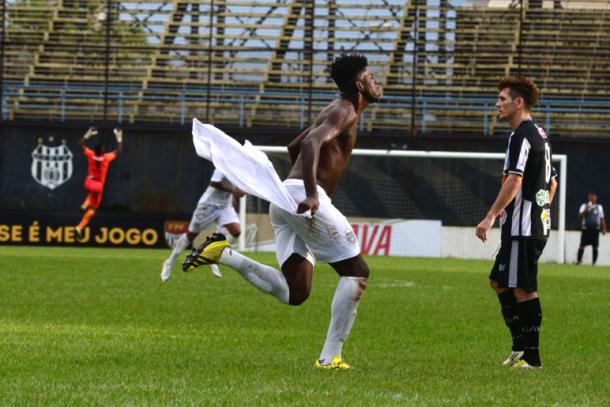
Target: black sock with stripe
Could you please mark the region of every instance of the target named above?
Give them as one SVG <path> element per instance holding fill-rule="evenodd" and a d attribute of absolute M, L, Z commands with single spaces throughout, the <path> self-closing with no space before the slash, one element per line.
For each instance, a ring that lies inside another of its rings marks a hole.
<path fill-rule="evenodd" d="M 501 306 L 502 315 L 506 325 L 509 329 L 511 334 L 513 343 L 512 346 L 512 351 L 523 351 L 524 349 L 523 336 L 520 319 L 518 314 L 517 303 L 512 291 L 508 290 L 498 295 Z"/>
<path fill-rule="evenodd" d="M 523 335 L 524 350 L 525 352 L 523 359 L 531 365 L 534 366 L 541 366 L 541 362 L 539 352 L 539 335 L 542 318 L 542 313 L 539 298 L 526 301 L 517 304 L 518 315 L 521 322 L 521 328 Z"/>

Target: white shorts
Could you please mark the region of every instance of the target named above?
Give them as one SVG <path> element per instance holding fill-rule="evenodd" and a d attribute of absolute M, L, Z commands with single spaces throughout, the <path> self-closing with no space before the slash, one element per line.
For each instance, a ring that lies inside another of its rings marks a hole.
<path fill-rule="evenodd" d="M 292 254 L 296 253 L 305 258 L 313 265 L 316 259 L 324 263 L 333 263 L 351 258 L 360 254 L 360 246 L 355 234 L 349 222 L 332 203 L 324 190 L 318 185 L 318 192 L 320 204 L 319 209 L 312 218 L 290 213 L 272 204 L 270 206 L 270 219 L 275 232 L 276 254 L 278 262 L 281 266 Z M 287 179 L 283 183 L 296 202 L 302 202 L 306 196 L 303 180 L 293 179 Z"/>
<path fill-rule="evenodd" d="M 207 228 L 215 222 L 221 226 L 232 223 L 239 223 L 238 217 L 233 207 L 231 206 L 222 207 L 205 203 L 199 202 L 192 216 L 189 226 L 189 232 L 193 233 L 197 233 Z"/>

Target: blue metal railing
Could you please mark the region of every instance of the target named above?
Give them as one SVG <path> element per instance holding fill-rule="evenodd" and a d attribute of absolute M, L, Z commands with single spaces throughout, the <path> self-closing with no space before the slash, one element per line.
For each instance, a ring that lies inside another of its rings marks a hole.
<path fill-rule="evenodd" d="M 12 103 L 18 101 L 19 105 L 42 114 L 46 111 L 50 111 L 49 106 L 27 103 L 30 98 L 46 99 L 50 105 L 59 106 L 58 120 L 64 122 L 68 112 L 97 113 L 94 106 L 77 103 L 80 98 L 104 102 L 104 86 L 57 85 L 9 83 L 5 83 L 2 102 L 4 119 L 8 120 L 8 113 Z M 146 89 L 143 95 L 138 94 L 142 89 L 124 86 L 113 86 L 108 89 L 108 101 L 120 124 L 128 113 L 138 113 L 130 110 L 129 103 L 139 101 L 148 106 L 160 101 L 172 113 L 172 101 L 178 105 L 175 111 L 176 121 L 184 125 L 190 118 L 189 105 L 205 103 L 208 92 L 206 87 L 192 87 L 180 89 L 154 88 Z M 415 101 L 421 132 L 426 133 L 428 123 L 434 121 L 439 112 L 472 112 L 473 114 L 460 120 L 446 121 L 447 125 L 466 122 L 479 124 L 484 134 L 488 132 L 491 119 L 494 113 L 495 98 L 491 97 L 418 96 Z M 273 106 L 280 106 L 289 104 L 298 105 L 299 125 L 303 128 L 307 121 L 307 109 L 309 93 L 305 91 L 284 91 L 243 88 L 211 88 L 212 101 L 233 104 L 239 114 L 235 121 L 242 127 L 246 124 L 247 106 L 253 104 Z M 535 112 L 545 114 L 545 127 L 548 132 L 554 125 L 552 114 L 565 114 L 600 115 L 600 120 L 593 121 L 589 126 L 610 129 L 610 98 L 601 100 L 561 99 L 541 99 Z M 397 109 L 411 110 L 412 96 L 392 95 L 385 95 L 377 111 Z M 311 103 L 316 109 L 323 106 L 339 94 L 328 92 L 313 92 Z M 286 108 L 291 115 L 294 113 L 294 105 Z M 363 130 L 365 123 L 364 119 L 359 123 Z M 175 95 L 168 95 L 171 91 Z"/>

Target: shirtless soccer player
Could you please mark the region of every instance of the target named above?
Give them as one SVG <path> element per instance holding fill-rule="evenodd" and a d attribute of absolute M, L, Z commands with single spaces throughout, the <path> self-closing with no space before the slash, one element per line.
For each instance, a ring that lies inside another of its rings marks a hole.
<path fill-rule="evenodd" d="M 360 247 L 349 222 L 333 205 L 330 198 L 347 167 L 351 152 L 355 145 L 359 116 L 369 104 L 378 101 L 382 93 L 381 87 L 367 67 L 367 58 L 357 55 L 348 55 L 337 59 L 331 66 L 331 75 L 341 93 L 341 97 L 333 101 L 318 114 L 312 125 L 289 144 L 288 149 L 293 166 L 284 184 L 298 205 L 297 213 L 288 212 L 271 203 L 270 218 L 274 229 L 277 257 L 281 270 L 256 262 L 232 249 L 222 234 L 214 234 L 188 256 L 183 265 L 185 272 L 203 264 L 218 263 L 234 268 L 249 282 L 261 290 L 278 298 L 281 302 L 292 305 L 301 305 L 310 296 L 314 259 L 328 263 L 336 270 L 340 277 L 332 303 L 330 324 L 325 344 L 315 367 L 329 369 L 350 369 L 342 357 L 342 346 L 354 323 L 358 304 L 366 285 L 369 273 L 368 267 L 360 253 Z M 308 210 L 312 217 L 303 216 Z"/>

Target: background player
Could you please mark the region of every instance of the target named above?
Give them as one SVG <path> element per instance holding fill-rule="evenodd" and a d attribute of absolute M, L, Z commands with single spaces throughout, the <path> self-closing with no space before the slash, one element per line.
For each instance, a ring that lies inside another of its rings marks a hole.
<path fill-rule="evenodd" d="M 88 162 L 88 174 L 85 180 L 84 187 L 88 194 L 85 200 L 81 206 L 81 210 L 85 212 L 80 222 L 76 228 L 77 235 L 81 237 L 84 229 L 100 205 L 105 183 L 106 177 L 110 163 L 123 152 L 123 134 L 122 129 L 118 128 L 113 129 L 117 144 L 117 149 L 106 154 L 105 147 L 100 143 L 96 144 L 93 150 L 89 149 L 85 144 L 87 140 L 98 133 L 96 129 L 92 127 L 87 130 L 79 143 Z"/>
<path fill-rule="evenodd" d="M 598 257 L 599 235 L 600 232 L 605 235 L 607 231 L 603 207 L 597 200 L 597 196 L 595 192 L 588 193 L 588 202 L 581 205 L 578 216 L 582 223 L 582 230 L 580 243 L 577 256 L 577 264 L 581 263 L 585 247 L 591 244 L 592 248 L 592 265 L 595 265 Z"/>
<path fill-rule="evenodd" d="M 241 232 L 239 220 L 234 208 L 237 199 L 245 195 L 244 193 L 233 185 L 230 182 L 219 170 L 215 169 L 212 175 L 209 185 L 199 200 L 190 222 L 188 232 L 182 235 L 178 238 L 170 255 L 163 263 L 161 274 L 161 281 L 167 281 L 171 277 L 172 267 L 179 255 L 186 249 L 190 247 L 193 241 L 201 231 L 205 229 L 214 223 L 217 224 L 218 230 L 222 230 L 235 241 L 240 236 Z M 212 271 L 216 277 L 222 277 L 217 267 L 211 267 Z"/>
<path fill-rule="evenodd" d="M 290 305 L 300 305 L 310 296 L 314 259 L 328 263 L 336 270 L 340 278 L 332 303 L 330 324 L 325 344 L 319 359 L 314 363 L 317 368 L 346 369 L 351 367 L 342 359 L 342 346 L 355 320 L 357 307 L 368 281 L 369 269 L 360 252 L 360 246 L 349 222 L 333 205 L 330 198 L 347 167 L 351 152 L 356 142 L 358 121 L 361 114 L 369 104 L 379 100 L 382 93 L 381 86 L 367 67 L 367 58 L 357 55 L 348 55 L 337 59 L 331 66 L 331 76 L 341 91 L 341 97 L 333 101 L 318 114 L 311 125 L 289 144 L 288 148 L 293 166 L 284 184 L 289 193 L 299 205 L 296 213 L 291 213 L 270 202 L 270 218 L 274 229 L 277 259 L 282 271 L 255 261 L 230 248 L 223 235 L 215 234 L 189 255 L 182 266 L 187 272 L 201 264 L 218 263 L 234 268 L 250 283 Z M 299 215 L 310 211 L 311 217 Z"/>
<path fill-rule="evenodd" d="M 511 332 L 513 339 L 512 354 L 503 364 L 520 368 L 540 367 L 539 344 L 539 332 L 542 316 L 537 290 L 537 265 L 550 233 L 550 207 L 557 185 L 554 170 L 551 165 L 551 150 L 549 138 L 543 129 L 533 122 L 530 112 L 537 99 L 538 91 L 533 82 L 525 77 L 508 76 L 498 84 L 499 94 L 496 107 L 500 119 L 508 121 L 513 131 L 510 135 L 504 165 L 504 175 L 501 190 L 487 215 L 476 228 L 476 234 L 484 243 L 487 239 L 487 233 L 494 223 L 497 216 L 501 214 L 501 245 L 490 275 L 490 284 L 497 294 L 501 305 L 504 319 Z"/>

